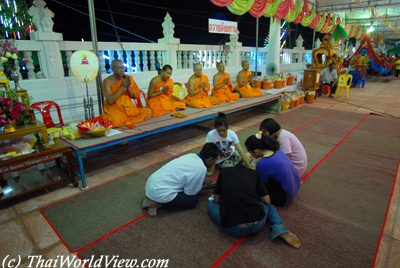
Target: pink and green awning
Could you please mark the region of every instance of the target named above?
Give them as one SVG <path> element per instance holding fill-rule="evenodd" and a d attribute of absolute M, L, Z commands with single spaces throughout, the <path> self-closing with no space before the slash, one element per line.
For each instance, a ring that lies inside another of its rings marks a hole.
<path fill-rule="evenodd" d="M 214 4 L 220 7 L 227 7 L 229 11 L 236 15 L 242 15 L 248 12 L 253 16 L 257 18 L 264 16 L 280 19 L 284 19 L 289 22 L 300 24 L 305 27 L 309 27 L 321 33 L 329 33 L 333 32 L 337 25 L 340 24 L 340 18 L 336 18 L 332 14 L 324 13 L 318 13 L 314 5 L 311 8 L 307 0 L 209 0 Z"/>

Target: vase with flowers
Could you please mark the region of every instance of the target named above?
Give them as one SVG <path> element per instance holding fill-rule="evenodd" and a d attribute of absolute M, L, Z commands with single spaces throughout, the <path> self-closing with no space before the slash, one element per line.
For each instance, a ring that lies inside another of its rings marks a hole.
<path fill-rule="evenodd" d="M 7 40 L 0 40 L 0 61 L 4 68 L 4 72 L 8 78 L 11 78 L 13 72 L 15 68 L 15 63 L 17 59 L 18 61 L 18 52 L 17 48 L 13 46 L 10 40 L 6 39 Z"/>
<path fill-rule="evenodd" d="M 11 98 L 6 98 L 0 97 L 0 127 L 4 127 L 4 132 L 7 132 L 6 133 L 15 131 L 15 124 L 16 120 L 20 118 L 21 114 L 21 111 L 23 107 L 22 103 L 14 100 Z"/>

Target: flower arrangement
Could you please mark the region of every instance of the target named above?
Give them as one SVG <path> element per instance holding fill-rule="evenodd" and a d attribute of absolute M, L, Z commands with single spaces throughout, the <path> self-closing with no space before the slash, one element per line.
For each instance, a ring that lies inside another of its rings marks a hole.
<path fill-rule="evenodd" d="M 0 97 L 0 127 L 8 125 L 13 125 L 15 121 L 15 120 L 20 118 L 23 107 L 22 103 L 14 100 L 11 98 L 6 98 Z"/>
<path fill-rule="evenodd" d="M 6 74 L 8 77 L 12 74 L 11 73 L 14 68 L 15 60 L 19 59 L 18 58 L 18 52 L 17 48 L 13 47 L 11 41 L 7 40 L 4 40 L 0 41 L 0 58 L 1 62 L 6 69 Z"/>

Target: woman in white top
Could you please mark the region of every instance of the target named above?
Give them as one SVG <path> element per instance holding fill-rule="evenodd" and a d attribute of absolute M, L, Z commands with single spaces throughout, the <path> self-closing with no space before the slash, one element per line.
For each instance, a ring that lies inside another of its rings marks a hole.
<path fill-rule="evenodd" d="M 236 133 L 229 129 L 229 125 L 227 117 L 224 113 L 219 113 L 214 122 L 215 129 L 209 131 L 207 135 L 206 142 L 210 142 L 217 145 L 219 149 L 219 156 L 217 160 L 217 166 L 221 168 L 227 167 L 231 167 L 235 165 L 242 160 L 248 166 L 250 166 L 250 158 L 248 157 L 240 144 L 239 139 Z"/>
<path fill-rule="evenodd" d="M 300 177 L 304 174 L 307 169 L 307 156 L 305 150 L 303 146 L 297 137 L 292 133 L 286 130 L 281 128 L 281 127 L 275 120 L 271 118 L 266 118 L 268 119 L 263 120 L 261 124 L 259 129 L 263 132 L 263 135 L 267 135 L 272 136 L 277 139 L 280 145 L 280 150 L 284 152 L 289 158 L 297 170 Z"/>

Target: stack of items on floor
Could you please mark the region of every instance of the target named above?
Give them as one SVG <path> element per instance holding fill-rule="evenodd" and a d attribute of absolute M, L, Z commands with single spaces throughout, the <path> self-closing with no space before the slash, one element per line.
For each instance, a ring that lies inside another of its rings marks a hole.
<path fill-rule="evenodd" d="M 305 94 L 303 91 L 299 90 L 298 91 L 290 93 L 284 93 L 282 97 L 282 103 L 281 107 L 282 111 L 285 111 L 292 108 L 296 107 L 300 104 L 304 103 L 305 98 Z"/>

